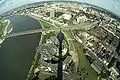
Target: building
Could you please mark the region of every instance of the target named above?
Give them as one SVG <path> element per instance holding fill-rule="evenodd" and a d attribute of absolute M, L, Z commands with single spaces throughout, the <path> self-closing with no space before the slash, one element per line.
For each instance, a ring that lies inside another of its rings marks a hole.
<path fill-rule="evenodd" d="M 96 60 L 91 64 L 91 67 L 99 74 L 100 74 L 103 68 L 103 65 L 100 61 Z"/>
<path fill-rule="evenodd" d="M 111 67 L 110 70 L 111 71 L 110 76 L 111 76 L 113 80 L 117 80 L 117 76 L 119 76 L 119 72 L 113 67 Z"/>
<path fill-rule="evenodd" d="M 49 9 L 51 19 L 52 18 L 56 17 L 55 16 L 55 10 L 53 9 Z"/>

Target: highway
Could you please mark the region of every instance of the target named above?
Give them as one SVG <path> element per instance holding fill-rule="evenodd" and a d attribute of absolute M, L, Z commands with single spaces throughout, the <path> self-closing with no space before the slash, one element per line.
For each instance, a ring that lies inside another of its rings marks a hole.
<path fill-rule="evenodd" d="M 29 30 L 20 32 L 7 34 L 5 38 L 8 38 L 18 36 L 30 34 L 36 33 L 47 32 L 49 31 L 50 32 L 64 30 L 73 30 L 77 29 L 82 30 L 87 30 L 94 26 L 97 22 L 92 23 L 88 22 L 79 24 L 75 25 L 72 25 L 59 27 L 50 28 L 38 29 Z"/>

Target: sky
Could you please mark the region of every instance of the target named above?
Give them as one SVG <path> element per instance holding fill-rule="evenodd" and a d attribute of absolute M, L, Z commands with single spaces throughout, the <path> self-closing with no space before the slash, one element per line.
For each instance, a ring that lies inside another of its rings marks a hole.
<path fill-rule="evenodd" d="M 0 14 L 2 14 L 7 11 L 12 9 L 23 5 L 32 3 L 36 2 L 47 1 L 72 1 L 83 2 L 95 5 L 106 9 L 113 12 L 114 13 L 120 16 L 120 0 L 0 0 Z"/>
<path fill-rule="evenodd" d="M 1 3 L 5 0 L 0 0 L 0 4 Z"/>

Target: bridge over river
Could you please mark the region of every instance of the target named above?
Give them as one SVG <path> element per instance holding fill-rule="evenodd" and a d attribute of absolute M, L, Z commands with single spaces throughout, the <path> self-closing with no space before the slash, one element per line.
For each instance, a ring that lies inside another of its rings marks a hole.
<path fill-rule="evenodd" d="M 84 23 L 73 25 L 66 26 L 58 27 L 51 28 L 37 29 L 29 30 L 15 33 L 8 34 L 6 37 L 7 38 L 13 37 L 17 36 L 30 34 L 44 32 L 49 32 L 47 31 L 51 32 L 54 31 L 67 30 L 72 30 L 76 29 L 83 30 L 87 30 L 93 27 L 95 27 L 93 26 L 97 23 L 95 22 L 93 23 L 87 22 L 85 23 Z"/>

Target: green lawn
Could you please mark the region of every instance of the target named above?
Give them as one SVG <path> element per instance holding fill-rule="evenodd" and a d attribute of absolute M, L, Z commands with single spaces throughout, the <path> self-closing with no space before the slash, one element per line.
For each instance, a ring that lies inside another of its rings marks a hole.
<path fill-rule="evenodd" d="M 82 44 L 78 43 L 80 42 L 74 41 L 73 40 L 74 44 L 74 45 L 79 57 L 79 70 L 83 69 L 84 67 L 85 69 L 85 73 L 81 72 L 81 74 L 84 78 L 85 76 L 85 80 L 96 80 L 97 78 L 97 74 L 91 67 L 88 60 L 83 52 L 83 48 Z M 86 76 L 86 73 L 88 73 L 88 76 Z"/>
<path fill-rule="evenodd" d="M 68 39 L 70 39 L 74 36 L 70 35 L 72 33 L 69 31 L 65 31 L 63 32 L 67 40 L 70 47 L 70 51 L 74 51 L 74 46 L 71 40 Z"/>
<path fill-rule="evenodd" d="M 70 50 L 71 51 L 77 52 L 79 57 L 78 56 L 79 61 L 78 65 L 79 63 L 79 70 L 80 70 L 84 68 L 85 68 L 85 73 L 81 72 L 81 75 L 82 77 L 85 77 L 85 80 L 96 80 L 97 78 L 97 74 L 91 67 L 88 60 L 83 52 L 83 45 L 78 42 L 75 40 L 69 40 Z M 64 33 L 68 39 L 74 39 L 74 36 L 71 31 L 64 31 Z M 80 75 L 78 75 L 74 77 L 78 77 L 77 76 L 79 77 Z M 85 75 L 88 73 L 88 76 Z M 79 80 L 81 79 L 77 79 L 75 80 Z"/>
<path fill-rule="evenodd" d="M 2 37 L 6 35 L 7 33 L 7 28 L 9 24 L 9 21 L 3 21 L 5 20 L 1 21 L 0 22 L 0 34 Z"/>
<path fill-rule="evenodd" d="M 55 27 L 52 25 L 48 22 L 40 18 L 41 19 L 38 19 L 44 28 L 46 28 Z"/>
<path fill-rule="evenodd" d="M 5 30 L 5 28 L 6 28 L 8 23 L 3 21 L 1 22 L 0 23 L 0 34 L 3 34 Z"/>

